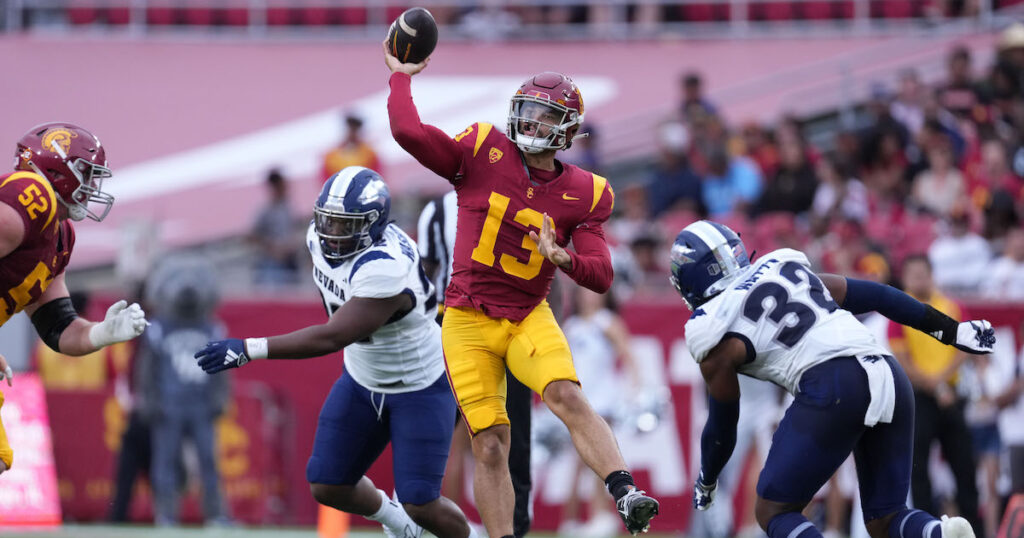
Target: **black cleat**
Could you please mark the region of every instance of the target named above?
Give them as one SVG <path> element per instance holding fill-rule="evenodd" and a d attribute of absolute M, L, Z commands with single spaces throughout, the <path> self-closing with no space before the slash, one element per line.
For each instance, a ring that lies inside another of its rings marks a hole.
<path fill-rule="evenodd" d="M 656 500 L 646 495 L 644 491 L 633 488 L 616 503 L 618 511 L 628 531 L 634 536 L 642 532 L 647 532 L 649 528 L 651 519 L 658 514 L 659 505 Z"/>

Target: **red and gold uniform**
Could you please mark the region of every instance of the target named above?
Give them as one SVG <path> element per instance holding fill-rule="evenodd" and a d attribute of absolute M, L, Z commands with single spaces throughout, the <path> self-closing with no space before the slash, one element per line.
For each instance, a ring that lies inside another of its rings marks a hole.
<path fill-rule="evenodd" d="M 2 259 L 0 266 L 0 299 L 3 303 L 0 309 L 0 325 L 38 299 L 56 276 L 63 272 L 67 265 L 74 245 L 75 237 L 71 221 L 58 218 L 58 202 L 48 180 L 32 172 L 19 171 L 0 177 L 0 203 L 4 203 L 15 209 L 24 221 L 25 233 L 22 243 L 13 251 Z"/>
<path fill-rule="evenodd" d="M 558 244 L 563 247 L 572 242 L 570 277 L 579 284 L 602 293 L 610 287 L 612 276 L 611 262 L 602 227 L 612 211 L 615 196 L 605 178 L 571 165 L 559 163 L 560 169 L 545 171 L 527 167 L 517 146 L 501 130 L 487 123 L 475 123 L 452 139 L 438 129 L 421 123 L 411 97 L 410 76 L 398 72 L 391 76 L 388 108 L 395 140 L 426 167 L 453 183 L 457 193 L 458 218 L 452 277 L 447 292 L 442 337 L 450 381 L 461 408 L 473 433 L 497 424 L 508 424 L 504 401 L 505 367 L 539 395 L 552 380 L 577 380 L 567 342 L 545 301 L 557 267 L 541 255 L 528 232 L 540 232 L 545 212 L 553 219 Z"/>
<path fill-rule="evenodd" d="M 6 323 L 11 317 L 39 299 L 54 278 L 64 270 L 68 262 L 74 243 L 75 237 L 71 222 L 58 218 L 57 200 L 48 180 L 32 172 L 15 172 L 0 177 L 0 202 L 8 205 L 16 210 L 24 221 L 25 231 L 23 242 L 0 261 L 0 324 Z M 0 459 L 10 468 L 12 464 L 13 454 L 2 426 L 0 424 Z M 3 403 L 3 397 L 0 393 L 0 407 Z"/>

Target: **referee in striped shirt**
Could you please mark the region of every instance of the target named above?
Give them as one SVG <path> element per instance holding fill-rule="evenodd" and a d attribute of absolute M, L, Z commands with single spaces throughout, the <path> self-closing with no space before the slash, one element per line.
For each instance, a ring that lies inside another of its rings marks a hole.
<path fill-rule="evenodd" d="M 445 294 L 452 270 L 452 254 L 454 250 L 457 212 L 456 193 L 452 191 L 440 197 L 433 199 L 424 207 L 418 222 L 417 241 L 424 270 L 429 278 L 434 280 L 439 308 L 437 320 L 440 325 L 443 315 Z M 530 501 L 531 479 L 530 468 L 532 391 L 507 372 L 507 410 L 511 426 L 511 441 L 509 457 L 509 468 L 515 493 L 514 532 L 516 538 L 522 538 L 530 529 Z M 459 467 L 450 479 L 457 480 L 460 489 L 463 480 L 461 467 L 464 455 L 469 449 L 469 436 L 464 420 L 459 416 L 453 440 L 449 462 Z M 560 311 L 555 300 L 559 295 L 556 291 L 557 279 L 553 283 L 550 304 L 557 317 Z M 459 502 L 458 497 L 448 496 Z"/>

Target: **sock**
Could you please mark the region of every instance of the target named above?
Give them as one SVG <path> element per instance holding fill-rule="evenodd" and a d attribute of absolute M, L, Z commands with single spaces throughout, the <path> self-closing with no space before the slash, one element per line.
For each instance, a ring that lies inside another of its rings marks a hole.
<path fill-rule="evenodd" d="M 402 507 L 396 502 L 390 499 L 383 490 L 377 489 L 382 501 L 381 506 L 376 513 L 365 517 L 370 520 L 378 522 L 399 534 L 403 532 L 405 527 L 411 520 Z"/>
<path fill-rule="evenodd" d="M 619 470 L 611 473 L 604 479 L 607 489 L 614 498 L 616 502 L 630 491 L 630 488 L 635 489 L 635 484 L 633 478 L 629 472 L 624 470 Z"/>
<path fill-rule="evenodd" d="M 912 510 L 906 509 L 897 513 L 895 517 L 891 520 L 889 527 L 889 536 L 896 538 L 941 538 L 941 532 L 940 521 L 926 512 L 919 510 Z"/>
<path fill-rule="evenodd" d="M 774 516 L 769 523 L 768 528 L 768 537 L 773 538 L 822 538 L 822 534 L 800 512 L 787 512 Z"/>

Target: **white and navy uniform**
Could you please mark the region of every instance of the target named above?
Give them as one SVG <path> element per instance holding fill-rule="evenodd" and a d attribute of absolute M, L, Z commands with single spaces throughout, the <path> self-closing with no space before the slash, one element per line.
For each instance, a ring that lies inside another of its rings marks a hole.
<path fill-rule="evenodd" d="M 313 452 L 307 467 L 307 480 L 311 483 L 351 485 L 358 481 L 390 441 L 393 449 L 396 490 L 401 501 L 422 504 L 438 498 L 454 424 L 456 405 L 446 378 L 439 328 L 435 322 L 436 308 L 434 288 L 423 273 L 415 243 L 396 225 L 389 224 L 380 238 L 369 248 L 339 262 L 329 262 L 322 254 L 315 227 L 311 223 L 306 237 L 313 263 L 313 276 L 329 316 L 353 297 L 386 298 L 407 294 L 413 304 L 411 310 L 398 313 L 365 340 L 347 346 L 344 351 L 344 373 L 335 384 L 321 411 Z"/>
<path fill-rule="evenodd" d="M 453 268 L 453 257 L 458 209 L 456 192 L 453 190 L 441 197 L 431 200 L 423 209 L 418 220 L 417 235 L 420 255 L 423 260 L 433 262 L 438 265 L 438 271 L 434 278 L 434 283 L 438 303 L 444 304 L 445 293 Z"/>
<path fill-rule="evenodd" d="M 345 368 L 358 383 L 372 390 L 383 393 L 407 392 L 427 387 L 445 372 L 439 327 L 435 324 L 436 305 L 434 288 L 422 272 L 415 243 L 396 224 L 389 224 L 380 240 L 368 249 L 344 260 L 334 267 L 322 256 L 318 237 L 312 224 L 307 231 L 307 241 L 313 262 L 313 276 L 327 310 L 331 315 L 351 297 L 386 298 L 406 293 L 413 302 L 412 310 L 387 323 L 372 334 L 368 340 L 352 344 L 345 348 Z"/>
<path fill-rule="evenodd" d="M 694 311 L 685 328 L 688 347 L 699 364 L 724 337 L 739 338 L 747 347 L 747 361 L 738 370 L 742 374 L 775 383 L 795 396 L 776 432 L 758 486 L 758 494 L 769 500 L 787 503 L 809 501 L 853 450 L 862 490 L 867 493 L 864 510 L 869 519 L 887 514 L 904 506 L 909 485 L 913 422 L 913 394 L 905 374 L 888 352 L 852 314 L 839 308 L 819 278 L 812 272 L 805 254 L 791 249 L 781 249 L 765 255 L 745 269 L 720 293 Z"/>

